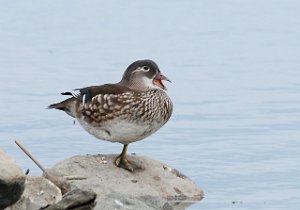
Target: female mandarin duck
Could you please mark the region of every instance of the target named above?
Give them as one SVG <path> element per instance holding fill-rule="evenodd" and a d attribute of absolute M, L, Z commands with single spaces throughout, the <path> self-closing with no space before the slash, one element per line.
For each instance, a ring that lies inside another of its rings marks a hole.
<path fill-rule="evenodd" d="M 128 144 L 137 141 L 141 140 L 149 136 L 158 130 L 168 121 L 171 116 L 173 107 L 171 99 L 167 95 L 165 87 L 161 80 L 166 80 L 170 82 L 170 80 L 160 72 L 159 68 L 155 62 L 151 60 L 138 60 L 128 66 L 123 76 L 121 81 L 115 84 L 106 84 L 98 86 L 92 86 L 74 90 L 70 92 L 65 92 L 61 95 L 70 95 L 71 97 L 59 103 L 50 105 L 48 108 L 55 108 L 64 111 L 71 116 L 77 119 L 78 121 L 87 132 L 100 139 L 124 144 L 123 151 L 115 158 L 115 164 L 132 172 L 134 170 L 132 164 L 126 159 L 126 155 Z"/>

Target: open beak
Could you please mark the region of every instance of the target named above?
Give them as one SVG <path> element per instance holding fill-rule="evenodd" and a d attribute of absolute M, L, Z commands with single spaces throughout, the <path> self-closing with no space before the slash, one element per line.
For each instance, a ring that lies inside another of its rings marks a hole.
<path fill-rule="evenodd" d="M 165 76 L 160 73 L 158 73 L 153 80 L 153 84 L 154 84 L 164 90 L 168 90 L 167 89 L 162 82 L 162 80 L 165 80 L 170 82 L 172 81 Z"/>

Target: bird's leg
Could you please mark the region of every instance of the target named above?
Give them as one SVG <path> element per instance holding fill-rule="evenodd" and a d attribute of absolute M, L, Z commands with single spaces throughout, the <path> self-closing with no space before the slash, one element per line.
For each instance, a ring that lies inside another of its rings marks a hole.
<path fill-rule="evenodd" d="M 126 156 L 128 144 L 124 144 L 123 150 L 122 150 L 121 154 L 117 156 L 115 160 L 115 164 L 119 167 L 123 168 L 131 172 L 133 172 L 133 168 L 129 161 L 127 160 Z"/>

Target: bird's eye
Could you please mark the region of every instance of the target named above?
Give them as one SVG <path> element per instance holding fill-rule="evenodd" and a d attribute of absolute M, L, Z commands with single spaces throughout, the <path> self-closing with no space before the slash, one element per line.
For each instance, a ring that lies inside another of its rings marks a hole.
<path fill-rule="evenodd" d="M 144 66 L 141 68 L 145 71 L 149 71 L 150 69 L 150 67 L 148 66 Z"/>

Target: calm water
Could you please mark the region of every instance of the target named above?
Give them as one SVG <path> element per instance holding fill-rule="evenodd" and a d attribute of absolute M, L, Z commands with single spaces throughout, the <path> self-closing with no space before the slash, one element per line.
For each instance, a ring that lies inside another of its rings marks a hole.
<path fill-rule="evenodd" d="M 39 1 L 2 1 L 0 9 L 0 86 L 1 90 L 0 117 L 0 144 L 24 169 L 31 168 L 31 174 L 40 174 L 39 170 L 13 143 L 18 138 L 40 161 L 45 167 L 50 167 L 60 160 L 78 154 L 117 153 L 121 152 L 121 145 L 97 140 L 87 134 L 78 124 L 73 125 L 71 118 L 61 112 L 44 109 L 48 104 L 62 100 L 59 92 L 90 85 L 119 81 L 124 70 L 132 61 L 142 58 L 151 58 L 159 64 L 163 73 L 174 81 L 167 85 L 175 106 L 174 114 L 169 123 L 157 133 L 146 140 L 129 145 L 129 151 L 154 158 L 177 168 L 194 180 L 205 191 L 206 199 L 188 209 L 219 210 L 229 209 L 300 210 L 300 204 L 300 74 L 300 2 L 290 0 L 239 0 L 143 1 L 128 0 L 96 1 Z"/>

